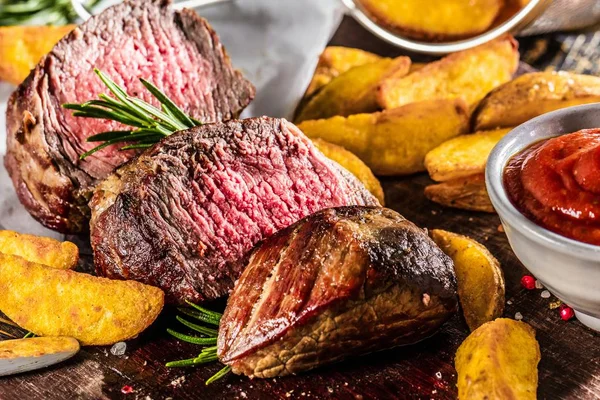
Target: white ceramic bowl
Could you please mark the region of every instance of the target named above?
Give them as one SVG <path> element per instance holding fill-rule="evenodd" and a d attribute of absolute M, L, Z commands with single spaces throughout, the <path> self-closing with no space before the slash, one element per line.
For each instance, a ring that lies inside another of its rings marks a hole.
<path fill-rule="evenodd" d="M 544 139 L 578 131 L 582 129 L 600 127 L 600 103 L 587 105 L 567 108 L 537 117 L 517 127 L 501 140 L 493 150 L 488 160 L 486 170 L 486 186 L 493 205 L 499 215 L 511 246 L 518 258 L 533 275 L 552 293 L 575 310 L 576 317 L 585 325 L 600 332 L 600 247 L 570 239 L 543 228 L 527 218 L 514 207 L 507 196 L 503 183 L 503 171 L 510 158 L 533 143 Z"/>

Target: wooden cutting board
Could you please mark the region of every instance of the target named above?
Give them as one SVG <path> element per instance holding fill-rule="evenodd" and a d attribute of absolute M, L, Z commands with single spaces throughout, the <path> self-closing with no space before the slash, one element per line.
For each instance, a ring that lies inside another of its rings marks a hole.
<path fill-rule="evenodd" d="M 62 400 L 75 398 L 92 399 L 296 399 L 456 399 L 456 373 L 453 366 L 454 352 L 468 333 L 467 327 L 458 315 L 451 319 L 438 334 L 416 345 L 383 352 L 328 366 L 294 377 L 252 381 L 246 378 L 231 375 L 207 387 L 204 381 L 221 368 L 218 364 L 194 369 L 166 369 L 163 363 L 175 359 L 188 358 L 199 352 L 196 346 L 179 342 L 165 333 L 167 327 L 177 326 L 173 319 L 175 313 L 167 311 L 140 339 L 128 341 L 125 356 L 113 356 L 107 347 L 84 348 L 77 356 L 63 364 L 45 370 L 0 379 L 0 400 L 27 399 Z M 432 181 L 424 174 L 404 178 L 383 179 L 387 205 L 422 227 L 446 229 L 473 237 L 486 245 L 502 264 L 506 278 L 507 303 L 505 316 L 513 318 L 518 311 L 536 330 L 542 354 L 539 370 L 538 398 L 543 399 L 585 399 L 600 398 L 600 336 L 574 320 L 567 322 L 561 320 L 557 310 L 550 310 L 549 305 L 555 298 L 545 299 L 541 297 L 542 290 L 528 291 L 520 287 L 520 278 L 527 272 L 513 254 L 503 233 L 499 231 L 500 221 L 496 215 L 447 209 L 430 202 L 423 196 L 423 188 Z M 593 33 L 586 35 L 555 35 L 521 40 L 523 56 L 538 68 L 568 64 L 579 72 L 597 72 L 596 54 L 585 45 L 595 41 Z M 347 17 L 332 40 L 331 44 L 358 47 L 388 56 L 401 55 L 399 50 L 376 39 Z M 16 335 L 24 333 L 0 324 L 0 329 Z"/>

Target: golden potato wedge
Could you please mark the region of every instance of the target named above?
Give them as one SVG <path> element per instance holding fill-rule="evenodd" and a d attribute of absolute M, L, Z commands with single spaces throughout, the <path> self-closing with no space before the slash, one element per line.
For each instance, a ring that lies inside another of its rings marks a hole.
<path fill-rule="evenodd" d="M 403 76 L 408 73 L 410 66 L 410 58 L 402 56 L 395 59 L 384 58 L 378 61 L 353 68 L 333 79 L 309 100 L 306 104 L 298 113 L 296 122 L 307 120 L 326 118 L 339 115 L 344 116 L 361 113 L 373 112 L 378 110 L 376 98 L 376 89 L 382 80 L 391 75 Z"/>
<path fill-rule="evenodd" d="M 504 6 L 500 10 L 494 22 L 490 28 L 493 28 L 500 25 L 508 20 L 522 8 L 526 6 L 531 0 L 504 0 Z"/>
<path fill-rule="evenodd" d="M 472 134 L 459 136 L 449 140 L 432 150 L 425 157 L 425 166 L 431 178 L 436 181 L 445 181 L 464 177 L 476 174 L 483 174 L 488 157 L 494 147 L 512 128 L 489 131 L 483 131 Z"/>
<path fill-rule="evenodd" d="M 409 71 L 409 73 L 412 73 L 417 71 L 421 69 L 428 64 L 424 63 L 416 63 L 412 62 Z"/>
<path fill-rule="evenodd" d="M 28 261 L 46 265 L 54 268 L 67 269 L 75 268 L 78 262 L 79 256 L 79 251 L 77 246 L 73 243 L 67 241 L 63 242 L 50 238 L 18 233 L 13 231 L 4 230 L 0 230 L 0 253 L 11 255 L 19 256 Z"/>
<path fill-rule="evenodd" d="M 501 318 L 483 325 L 469 335 L 457 351 L 455 361 L 457 373 L 458 398 L 462 400 L 505 399 L 535 400 L 538 382 L 537 366 L 541 358 L 539 345 L 535 337 L 535 330 L 529 325 L 523 322 Z"/>
<path fill-rule="evenodd" d="M 378 199 L 379 203 L 383 206 L 385 205 L 383 190 L 379 181 L 374 175 L 368 166 L 359 158 L 351 152 L 342 147 L 317 138 L 312 140 L 316 147 L 327 157 L 336 162 L 356 176 L 371 193 Z"/>
<path fill-rule="evenodd" d="M 430 231 L 430 236 L 434 241 L 446 254 L 452 258 L 458 286 L 458 294 L 465 319 L 471 332 L 480 326 L 501 316 L 504 310 L 505 300 L 505 284 L 503 272 L 497 259 L 489 252 L 487 248 L 471 238 L 443 230 L 435 229 Z"/>
<path fill-rule="evenodd" d="M 483 32 L 490 27 L 498 14 L 503 4 L 503 0 L 454 0 L 434 1 L 412 0 L 358 0 L 364 10 L 381 25 L 398 32 L 405 36 L 417 39 L 421 39 L 441 41 L 470 37 Z"/>
<path fill-rule="evenodd" d="M 305 98 L 309 97 L 322 87 L 329 83 L 332 79 L 354 67 L 355 67 L 378 61 L 382 58 L 377 55 L 360 49 L 337 46 L 330 46 L 325 48 L 319 59 L 314 75 L 308 87 L 304 96 Z"/>
<path fill-rule="evenodd" d="M 96 277 L 68 270 L 62 270 L 27 261 L 17 256 L 0 254 L 0 311 L 21 327 L 39 336 L 70 336 L 75 338 L 83 345 L 108 345 L 134 337 L 143 331 L 156 319 L 164 305 L 164 294 L 160 289 L 132 281 L 119 281 Z"/>
<path fill-rule="evenodd" d="M 41 57 L 48 53 L 61 38 L 74 29 L 75 25 L 68 25 L 66 26 L 14 26 L 0 27 L 0 79 L 18 85 L 26 78 L 32 68 L 37 64 Z"/>
<path fill-rule="evenodd" d="M 467 210 L 478 211 L 493 213 L 495 212 L 486 190 L 484 174 L 474 175 L 447 181 L 437 184 L 427 186 L 424 192 L 426 197 L 430 200 L 445 206 Z"/>
<path fill-rule="evenodd" d="M 320 138 L 343 147 L 355 154 L 377 175 L 406 175 L 424 170 L 424 158 L 428 151 L 449 139 L 464 133 L 468 128 L 468 113 L 466 104 L 460 99 L 438 100 L 416 103 L 379 113 L 354 115 L 349 117 L 335 117 L 328 119 L 305 121 L 297 126 L 310 138 Z"/>
<path fill-rule="evenodd" d="M 0 341 L 0 359 L 11 359 L 21 357 L 39 357 L 48 354 L 54 354 L 60 352 L 77 352 L 80 347 L 79 342 L 75 339 L 71 337 L 36 337 L 34 338 L 8 340 Z"/>
<path fill-rule="evenodd" d="M 474 112 L 473 117 L 473 124 L 476 130 L 493 129 L 499 127 L 517 126 L 535 117 L 548 112 L 567 107 L 600 101 L 600 77 L 567 73 L 568 72 L 538 72 L 525 74 L 495 89 L 484 98 Z"/>
<path fill-rule="evenodd" d="M 518 45 L 512 36 L 507 35 L 472 49 L 452 54 L 438 61 L 428 64 L 417 71 L 405 76 L 390 76 L 382 81 L 378 89 L 377 100 L 382 108 L 387 109 L 395 108 L 407 104 L 425 100 L 454 98 L 461 97 L 472 107 L 490 91 L 500 85 L 510 80 L 517 69 L 519 60 Z"/>
<path fill-rule="evenodd" d="M 34 338 L 19 339 L 0 341 L 0 377 L 34 370 L 47 367 L 66 360 L 74 356 L 80 350 L 80 345 L 76 339 L 69 337 L 38 337 Z"/>

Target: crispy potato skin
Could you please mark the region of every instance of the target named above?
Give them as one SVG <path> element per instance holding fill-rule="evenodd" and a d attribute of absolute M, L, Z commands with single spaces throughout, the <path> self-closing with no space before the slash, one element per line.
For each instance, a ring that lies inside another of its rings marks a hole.
<path fill-rule="evenodd" d="M 383 189 L 379 181 L 372 172 L 368 166 L 355 155 L 341 146 L 339 146 L 318 138 L 316 139 L 312 139 L 313 144 L 327 157 L 336 162 L 346 169 L 358 178 L 364 185 L 377 199 L 382 206 L 385 205 Z"/>
<path fill-rule="evenodd" d="M 494 147 L 512 128 L 477 132 L 473 134 L 459 136 L 449 140 L 432 150 L 425 157 L 425 166 L 431 178 L 438 182 L 461 178 L 475 174 L 484 173 L 487 160 L 489 155 Z"/>
<path fill-rule="evenodd" d="M 8 340 L 0 341 L 0 359 L 12 359 L 20 357 L 40 357 L 47 354 L 53 354 L 61 352 L 75 352 L 79 350 L 80 346 L 78 341 L 71 337 L 35 337 L 33 338 Z"/>
<path fill-rule="evenodd" d="M 399 108 L 378 113 L 353 115 L 349 117 L 335 117 L 328 119 L 308 121 L 299 124 L 299 128 L 310 138 L 320 138 L 343 147 L 355 154 L 370 167 L 375 175 L 406 175 L 424 170 L 424 158 L 428 151 L 449 139 L 464 133 L 468 128 L 468 113 L 466 104 L 460 99 L 452 100 L 437 100 L 410 104 Z"/>
<path fill-rule="evenodd" d="M 21 83 L 27 76 L 32 68 L 36 65 L 43 55 L 47 54 L 61 38 L 74 29 L 75 25 L 68 25 L 66 26 L 16 26 L 0 27 L 0 80 L 4 80 L 17 85 Z"/>
<path fill-rule="evenodd" d="M 333 79 L 308 101 L 304 107 L 299 110 L 296 122 L 308 120 L 327 118 L 338 115 L 343 116 L 377 111 L 378 107 L 376 98 L 378 85 L 387 77 L 392 75 L 403 76 L 409 72 L 411 62 L 409 58 L 404 56 L 393 59 L 387 58 L 353 68 Z"/>
<path fill-rule="evenodd" d="M 428 65 L 406 76 L 390 76 L 381 83 L 378 89 L 377 100 L 382 108 L 389 109 L 412 103 L 426 100 L 454 98 L 461 97 L 472 107 L 490 91 L 500 85 L 510 80 L 517 69 L 519 60 L 518 45 L 512 36 L 507 35 L 472 49 L 452 54 Z"/>
<path fill-rule="evenodd" d="M 473 0 L 469 1 L 459 0 L 429 1 L 417 0 L 360 0 L 359 2 L 365 10 L 369 14 L 380 24 L 405 36 L 417 39 L 435 40 L 439 41 L 464 38 L 483 32 L 490 27 L 503 5 L 504 0 Z"/>
<path fill-rule="evenodd" d="M 494 213 L 495 211 L 489 198 L 485 185 L 485 179 L 483 174 L 477 174 L 461 178 L 450 180 L 437 184 L 427 186 L 424 191 L 426 197 L 430 200 L 445 206 L 450 207 L 468 210 Z"/>
<path fill-rule="evenodd" d="M 67 336 L 74 337 L 83 345 L 108 345 L 134 337 L 143 331 L 156 319 L 164 305 L 164 294 L 160 289 L 132 281 L 119 281 L 96 277 L 68 270 L 62 270 L 27 261 L 20 257 L 0 254 L 0 311 L 20 326 L 40 336 Z"/>
<path fill-rule="evenodd" d="M 495 89 L 484 98 L 474 112 L 472 118 L 475 130 L 493 129 L 498 127 L 517 126 L 535 117 L 548 112 L 567 107 L 600 101 L 600 77 L 567 73 L 568 72 L 540 72 L 525 74 Z"/>
<path fill-rule="evenodd" d="M 455 363 L 457 374 L 458 398 L 462 400 L 505 399 L 532 400 L 536 399 L 538 380 L 537 366 L 541 358 L 539 345 L 535 337 L 535 330 L 526 323 L 502 318 L 483 325 L 469 335 L 459 348 L 456 354 Z"/>
<path fill-rule="evenodd" d="M 459 298 L 465 319 L 471 331 L 488 322 L 500 317 L 503 313 L 505 302 L 505 284 L 503 272 L 497 259 L 489 252 L 487 248 L 471 238 L 443 230 L 433 229 L 430 233 L 431 238 L 446 254 L 452 258 L 457 279 Z"/>
<path fill-rule="evenodd" d="M 72 269 L 76 267 L 79 259 L 79 251 L 77 246 L 73 243 L 67 241 L 63 242 L 50 238 L 18 233 L 13 231 L 4 230 L 0 230 L 0 253 L 11 255 L 19 256 L 28 261 L 46 265 L 54 268 L 65 269 Z"/>
<path fill-rule="evenodd" d="M 304 96 L 306 98 L 311 96 L 318 90 L 330 82 L 334 78 L 352 68 L 374 62 L 378 61 L 382 58 L 377 55 L 360 49 L 337 46 L 328 46 L 320 56 L 315 72 Z"/>

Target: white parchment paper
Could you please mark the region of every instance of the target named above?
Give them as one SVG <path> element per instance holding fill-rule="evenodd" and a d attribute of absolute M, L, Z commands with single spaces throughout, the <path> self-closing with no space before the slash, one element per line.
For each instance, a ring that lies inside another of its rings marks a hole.
<path fill-rule="evenodd" d="M 310 79 L 320 53 L 339 24 L 343 11 L 337 0 L 241 0 L 200 9 L 197 12 L 211 23 L 225 45 L 235 67 L 241 69 L 257 88 L 257 97 L 244 113 L 243 117 L 268 115 L 278 117 L 289 117 Z M 50 231 L 34 220 L 20 204 L 3 164 L 0 167 L 0 229 L 9 229 L 25 233 L 37 234 L 61 238 L 60 234 Z M 7 99 L 14 87 L 5 83 L 0 83 L 0 157 L 4 157 L 6 150 L 5 112 Z"/>

